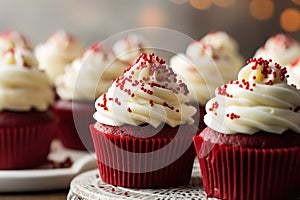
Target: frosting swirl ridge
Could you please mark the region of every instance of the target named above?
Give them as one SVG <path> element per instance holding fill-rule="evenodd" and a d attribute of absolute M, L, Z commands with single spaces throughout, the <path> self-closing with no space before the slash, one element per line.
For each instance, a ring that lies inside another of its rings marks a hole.
<path fill-rule="evenodd" d="M 207 113 L 204 118 L 204 122 L 211 128 L 219 132 L 226 134 L 242 133 L 251 134 L 261 131 L 277 134 L 281 134 L 289 129 L 300 134 L 300 93 L 296 88 L 287 84 L 286 73 L 286 68 L 282 68 L 279 64 L 266 60 L 254 58 L 248 61 L 247 65 L 241 69 L 238 76 L 238 80 L 232 81 L 217 88 L 215 94 L 216 96 L 209 101 L 206 106 Z"/>
<path fill-rule="evenodd" d="M 106 93 L 105 93 L 96 100 L 95 105 L 97 111 L 94 115 L 94 118 L 99 122 L 110 125 L 116 126 L 120 126 L 124 124 L 137 125 L 146 124 L 144 123 L 150 124 L 154 127 L 158 127 L 162 123 L 166 123 L 173 127 L 184 123 L 193 124 L 192 114 L 193 116 L 197 110 L 189 104 L 189 100 L 187 96 L 189 92 L 186 85 L 182 81 L 177 79 L 176 75 L 169 66 L 166 65 L 164 60 L 161 59 L 153 54 L 144 54 L 143 52 L 137 60 L 135 64 L 124 70 L 124 75 L 116 79 Z"/>

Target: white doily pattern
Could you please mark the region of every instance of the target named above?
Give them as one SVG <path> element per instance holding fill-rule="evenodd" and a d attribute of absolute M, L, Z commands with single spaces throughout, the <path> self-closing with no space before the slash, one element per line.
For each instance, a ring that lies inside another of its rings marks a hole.
<path fill-rule="evenodd" d="M 181 199 L 195 199 L 206 200 L 207 198 L 202 185 L 201 175 L 200 173 L 198 161 L 195 159 L 191 181 L 190 181 L 189 185 L 176 188 L 160 189 L 132 189 L 120 187 L 113 186 L 109 184 L 104 183 L 99 176 L 97 169 L 90 171 L 84 173 L 78 176 L 71 182 L 70 189 L 67 199 L 70 200 L 95 200 L 99 199 L 103 200 L 120 199 L 150 199 L 162 200 Z"/>

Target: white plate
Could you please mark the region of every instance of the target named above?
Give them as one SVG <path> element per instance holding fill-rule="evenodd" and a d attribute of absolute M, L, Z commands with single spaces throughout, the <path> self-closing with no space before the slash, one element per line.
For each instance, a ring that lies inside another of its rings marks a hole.
<path fill-rule="evenodd" d="M 69 188 L 70 183 L 73 178 L 80 173 L 88 170 L 97 168 L 97 162 L 94 155 L 90 154 L 89 152 L 83 151 L 72 150 L 64 148 L 59 140 L 54 140 L 51 145 L 51 150 L 48 159 L 57 162 L 61 162 L 69 157 L 73 162 L 71 166 L 67 168 L 59 168 L 55 169 L 51 168 L 49 164 L 48 165 L 44 165 L 34 169 L 18 170 L 0 170 L 0 192 L 18 192 L 41 191 L 52 190 L 65 189 Z"/>

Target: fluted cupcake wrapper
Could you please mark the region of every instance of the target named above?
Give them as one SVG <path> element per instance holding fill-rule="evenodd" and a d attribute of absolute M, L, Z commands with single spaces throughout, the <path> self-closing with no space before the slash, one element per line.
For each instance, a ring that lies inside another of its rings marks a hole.
<path fill-rule="evenodd" d="M 199 136 L 194 137 L 194 142 L 201 170 L 204 188 L 208 197 L 216 197 L 222 199 L 241 199 L 245 200 L 260 199 L 294 199 L 300 195 L 300 147 L 288 148 L 266 149 L 235 147 L 225 145 L 215 144 L 205 141 Z"/>
<path fill-rule="evenodd" d="M 89 111 L 83 112 L 78 112 L 70 110 L 66 110 L 55 108 L 54 111 L 59 119 L 58 126 L 58 130 L 59 128 L 57 135 L 62 142 L 65 147 L 72 149 L 81 150 L 85 150 L 87 149 L 85 145 L 90 146 L 92 146 L 92 140 L 89 133 L 89 124 L 93 122 L 92 116 L 93 112 L 87 112 Z M 79 135 L 80 133 L 82 137 L 84 136 L 83 140 L 88 141 L 84 144 L 82 139 L 81 139 Z M 76 122 L 75 123 L 74 116 L 78 117 Z M 76 125 L 74 124 L 77 123 Z"/>
<path fill-rule="evenodd" d="M 0 128 L 0 170 L 15 169 L 19 169 L 32 168 L 44 164 L 47 159 L 48 154 L 50 149 L 50 143 L 54 137 L 55 129 L 55 125 L 56 121 L 45 124 L 35 125 L 23 127 L 4 127 Z"/>
<path fill-rule="evenodd" d="M 122 136 L 102 133 L 95 129 L 92 124 L 90 127 L 93 139 L 98 162 L 98 167 L 102 180 L 107 183 L 118 186 L 134 188 L 149 188 L 168 187 L 186 185 L 190 181 L 193 163 L 195 156 L 195 151 L 193 146 L 191 137 L 183 138 L 138 138 L 127 136 Z M 173 162 L 165 166 L 161 166 L 167 158 L 174 158 L 179 157 Z M 165 151 L 160 151 L 160 149 L 172 142 L 176 148 L 171 148 Z M 160 152 L 156 155 L 151 153 L 157 150 Z M 179 147 L 185 146 L 187 147 L 184 151 Z M 121 148 L 124 151 L 120 151 Z"/>

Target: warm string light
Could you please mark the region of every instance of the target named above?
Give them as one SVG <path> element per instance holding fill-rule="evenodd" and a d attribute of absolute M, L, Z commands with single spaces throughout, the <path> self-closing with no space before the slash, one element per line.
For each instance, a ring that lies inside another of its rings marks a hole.
<path fill-rule="evenodd" d="M 300 14 L 299 10 L 292 8 L 287 8 L 281 13 L 280 18 L 280 23 L 281 27 L 287 31 L 292 32 L 298 31 L 300 28 Z"/>
<path fill-rule="evenodd" d="M 167 22 L 167 17 L 163 9 L 157 6 L 149 7 L 151 6 L 141 9 L 140 11 L 138 19 L 138 24 L 140 24 L 142 26 L 150 26 L 161 27 L 166 26 Z"/>
<path fill-rule="evenodd" d="M 204 10 L 210 8 L 212 4 L 212 1 L 210 0 L 189 0 L 190 4 L 195 8 L 200 10 Z"/>
<path fill-rule="evenodd" d="M 249 6 L 249 10 L 252 17 L 258 20 L 268 20 L 272 18 L 274 14 L 275 5 L 274 4 L 273 0 L 251 0 Z M 293 8 L 287 8 L 281 13 L 280 18 L 280 26 L 285 30 L 291 32 L 295 32 L 300 30 L 300 13 L 299 9 Z M 219 7 L 228 7 L 232 5 L 237 1 L 235 0 L 189 0 L 190 5 L 195 8 L 201 10 L 205 10 L 210 8 L 213 4 Z M 183 4 L 189 1 L 187 0 L 170 0 L 173 2 L 177 4 Z M 300 0 L 291 0 L 294 4 L 300 5 Z"/>
<path fill-rule="evenodd" d="M 189 0 L 190 5 L 195 8 L 200 10 L 204 10 L 208 9 L 214 4 L 219 7 L 228 7 L 232 5 L 237 1 L 235 0 Z M 180 5 L 185 3 L 189 1 L 187 0 L 169 0 L 176 4 L 178 4 Z"/>
<path fill-rule="evenodd" d="M 185 3 L 189 1 L 187 0 L 171 0 L 173 3 L 178 4 L 180 5 Z"/>
<path fill-rule="evenodd" d="M 298 5 L 300 5 L 300 0 L 292 0 L 292 2 Z"/>
<path fill-rule="evenodd" d="M 261 20 L 267 20 L 271 18 L 273 16 L 274 12 L 274 2 L 271 0 L 252 0 L 250 3 L 249 7 L 251 16 L 256 19 Z"/>
<path fill-rule="evenodd" d="M 214 4 L 220 7 L 228 7 L 232 5 L 237 1 L 235 0 L 212 0 Z"/>

